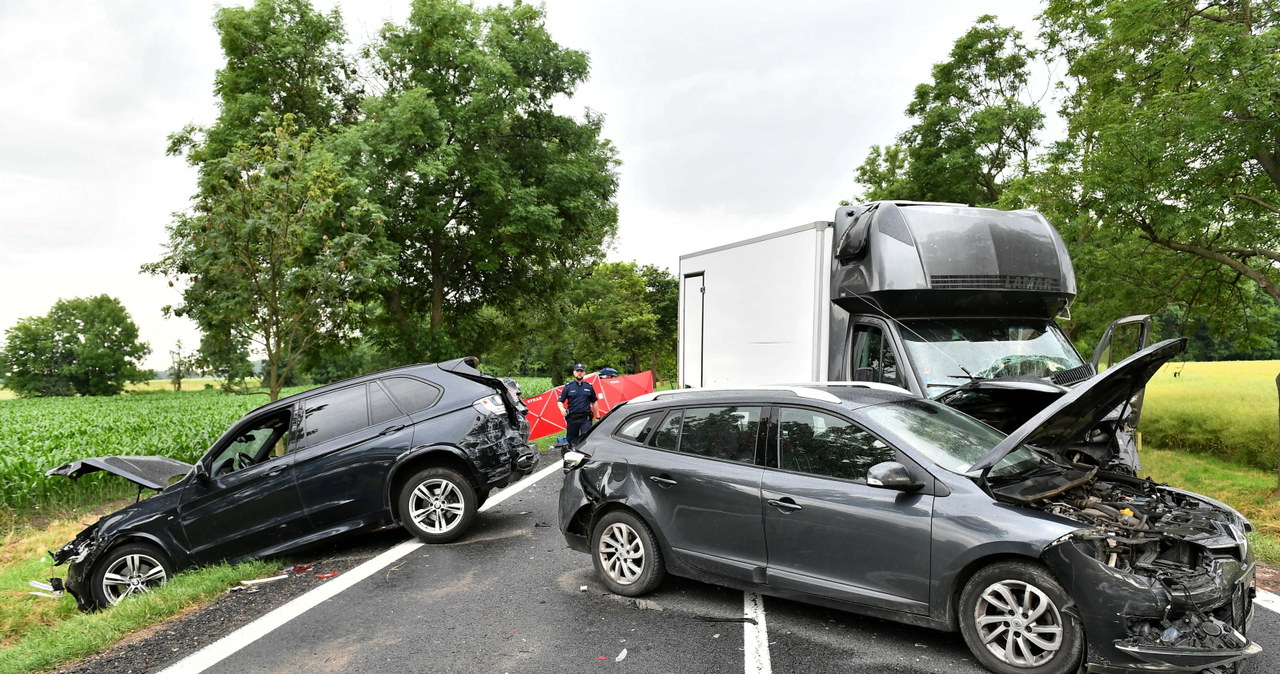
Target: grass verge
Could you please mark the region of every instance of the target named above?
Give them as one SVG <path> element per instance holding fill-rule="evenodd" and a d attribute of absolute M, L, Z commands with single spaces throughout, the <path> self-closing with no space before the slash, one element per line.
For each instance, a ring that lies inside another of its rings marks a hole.
<path fill-rule="evenodd" d="M 1280 498 L 1277 494 L 1277 477 L 1275 473 L 1241 466 L 1209 456 L 1144 447 L 1141 454 L 1144 469 L 1139 474 L 1170 485 L 1208 496 L 1231 505 L 1251 521 L 1255 530 L 1250 536 L 1257 560 L 1269 566 L 1280 567 Z"/>

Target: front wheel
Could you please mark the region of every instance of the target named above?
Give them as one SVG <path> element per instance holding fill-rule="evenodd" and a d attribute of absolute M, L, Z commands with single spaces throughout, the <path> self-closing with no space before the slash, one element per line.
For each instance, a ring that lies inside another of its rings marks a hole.
<path fill-rule="evenodd" d="M 966 585 L 960 597 L 959 616 L 961 631 L 968 647 L 985 667 L 1000 674 L 1068 674 L 1079 670 L 1084 649 L 1084 632 L 1078 618 L 1066 609 L 1072 602 L 1062 587 L 1045 568 L 1029 562 L 1007 561 L 987 566 L 974 575 Z"/>
<path fill-rule="evenodd" d="M 172 565 L 167 556 L 158 548 L 153 545 L 142 543 L 131 543 L 114 548 L 96 563 L 90 575 L 90 592 L 93 605 L 98 608 L 114 606 L 128 596 L 145 593 L 165 582 L 172 573 Z"/>
<path fill-rule="evenodd" d="M 661 553 L 656 538 L 649 528 L 639 517 L 628 511 L 617 510 L 604 515 L 593 529 L 592 543 L 593 563 L 598 576 L 610 591 L 625 596 L 639 596 L 655 590 L 661 582 L 665 572 Z"/>
<path fill-rule="evenodd" d="M 398 497 L 399 517 L 402 525 L 422 541 L 434 544 L 451 542 L 462 536 L 474 520 L 478 508 L 476 493 L 471 483 L 455 470 L 443 467 L 432 467 L 414 474 L 403 486 Z"/>

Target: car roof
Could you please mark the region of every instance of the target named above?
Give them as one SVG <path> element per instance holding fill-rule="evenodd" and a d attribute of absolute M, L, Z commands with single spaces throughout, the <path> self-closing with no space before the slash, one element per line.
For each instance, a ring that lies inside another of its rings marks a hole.
<path fill-rule="evenodd" d="M 793 402 L 814 401 L 854 408 L 883 403 L 919 398 L 906 390 L 892 385 L 870 382 L 812 382 L 800 384 L 725 387 L 688 388 L 654 392 L 637 397 L 630 402 L 634 405 L 651 402 L 670 405 L 708 403 L 726 401 Z"/>

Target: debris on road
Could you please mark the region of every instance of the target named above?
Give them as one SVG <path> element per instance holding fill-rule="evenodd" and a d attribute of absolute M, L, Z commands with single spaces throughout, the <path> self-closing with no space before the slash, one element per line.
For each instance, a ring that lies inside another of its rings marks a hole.
<path fill-rule="evenodd" d="M 257 584 L 273 582 L 289 578 L 288 574 L 283 574 L 272 577 L 241 581 L 241 585 L 248 586 L 257 585 Z"/>

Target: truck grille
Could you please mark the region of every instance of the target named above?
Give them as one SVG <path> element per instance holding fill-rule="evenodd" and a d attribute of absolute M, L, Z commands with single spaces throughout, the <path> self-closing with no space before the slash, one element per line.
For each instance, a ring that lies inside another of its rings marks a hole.
<path fill-rule="evenodd" d="M 1041 277 L 1006 275 L 930 275 L 930 284 L 933 289 L 1014 290 L 1026 290 L 1056 292 L 1061 290 L 1061 279 Z"/>

